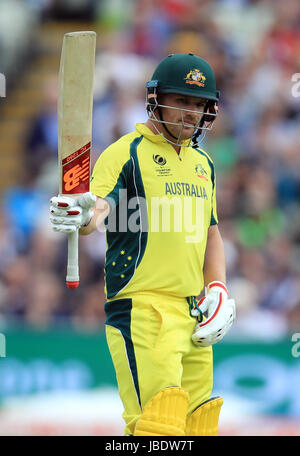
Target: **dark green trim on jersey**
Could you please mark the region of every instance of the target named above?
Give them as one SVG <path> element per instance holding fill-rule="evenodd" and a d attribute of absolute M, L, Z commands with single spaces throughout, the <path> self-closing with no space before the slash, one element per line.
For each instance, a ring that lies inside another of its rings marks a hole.
<path fill-rule="evenodd" d="M 131 167 L 130 158 L 123 166 L 118 178 L 117 182 L 115 186 L 111 192 L 104 197 L 104 198 L 111 206 L 113 210 L 117 204 L 118 206 L 119 202 L 119 191 L 126 188 L 126 181 L 127 169 Z M 114 203 L 113 205 L 111 199 L 112 199 Z"/>
<path fill-rule="evenodd" d="M 106 315 L 106 319 L 105 324 L 114 327 L 120 331 L 124 339 L 125 345 L 129 366 L 132 376 L 137 396 L 138 401 L 141 408 L 141 403 L 139 386 L 138 377 L 137 366 L 135 354 L 134 347 L 131 336 L 131 321 L 132 299 L 120 299 L 110 302 L 106 302 L 104 307 Z"/>
<path fill-rule="evenodd" d="M 211 216 L 210 227 L 212 225 L 216 225 L 217 223 L 217 222 L 213 215 L 213 211 L 212 210 Z"/>
<path fill-rule="evenodd" d="M 140 221 L 141 225 L 142 245 L 144 246 L 147 241 L 148 231 L 148 220 L 147 207 L 143 207 L 143 202 L 146 202 L 145 192 L 138 160 L 137 153 L 137 148 L 144 136 L 141 136 L 133 141 L 130 146 L 130 153 L 131 159 L 133 163 L 133 171 L 134 185 L 136 190 L 136 194 L 143 199 L 139 203 L 141 210 L 141 219 Z M 139 264 L 142 258 L 140 257 L 137 265 Z"/>
<path fill-rule="evenodd" d="M 118 179 L 115 187 L 105 199 L 109 196 L 114 200 L 116 205 L 114 209 L 106 220 L 107 229 L 106 234 L 107 247 L 105 267 L 106 285 L 107 296 L 109 300 L 126 287 L 134 275 L 136 270 L 142 259 L 145 252 L 148 235 L 148 218 L 144 187 L 138 160 L 137 149 L 144 136 L 141 136 L 134 139 L 130 145 L 130 158 L 123 167 Z M 118 196 L 120 188 L 126 190 L 127 194 L 120 200 Z M 134 208 L 128 208 L 128 201 L 137 203 Z"/>
<path fill-rule="evenodd" d="M 194 149 L 199 153 L 206 158 L 211 170 L 212 192 L 213 191 L 214 193 L 215 187 L 215 173 L 214 166 L 212 161 L 206 153 L 200 149 L 199 149 L 195 147 Z M 213 207 L 211 213 L 211 218 L 210 225 L 216 225 L 217 223 L 216 219 L 214 218 L 213 211 Z"/>

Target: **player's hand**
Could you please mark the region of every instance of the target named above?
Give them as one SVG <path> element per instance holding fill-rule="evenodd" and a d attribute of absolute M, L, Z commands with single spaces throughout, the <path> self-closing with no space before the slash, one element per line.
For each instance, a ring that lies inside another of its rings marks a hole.
<path fill-rule="evenodd" d="M 56 231 L 66 233 L 72 233 L 83 226 L 86 226 L 90 221 L 94 213 L 91 208 L 95 206 L 97 197 L 89 191 L 77 198 L 59 195 L 56 197 L 52 197 L 50 201 L 50 220 L 53 230 Z"/>
<path fill-rule="evenodd" d="M 194 344 L 198 346 L 210 346 L 220 341 L 224 337 L 231 327 L 234 321 L 236 316 L 235 301 L 232 299 L 228 299 L 228 292 L 224 283 L 218 281 L 209 283 L 207 296 L 203 297 L 197 304 L 195 309 L 192 311 L 192 315 L 196 316 L 201 315 L 208 310 L 207 318 L 196 325 L 192 337 Z"/>

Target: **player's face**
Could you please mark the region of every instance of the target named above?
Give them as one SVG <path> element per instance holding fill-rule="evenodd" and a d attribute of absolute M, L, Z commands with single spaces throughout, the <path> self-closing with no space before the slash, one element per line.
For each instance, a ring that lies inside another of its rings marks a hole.
<path fill-rule="evenodd" d="M 176 94 L 162 94 L 159 103 L 163 105 L 173 107 L 178 109 L 174 109 L 166 107 L 162 107 L 162 116 L 164 121 L 168 122 L 167 127 L 170 132 L 176 137 L 180 136 L 182 140 L 190 138 L 193 134 L 195 128 L 198 124 L 202 116 L 206 104 L 206 100 L 194 97 Z M 176 123 L 180 125 L 174 125 L 171 123 Z"/>

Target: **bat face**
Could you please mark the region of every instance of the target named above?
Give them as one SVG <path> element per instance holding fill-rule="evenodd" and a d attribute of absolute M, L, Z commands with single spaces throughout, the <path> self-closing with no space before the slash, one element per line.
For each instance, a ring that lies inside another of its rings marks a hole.
<path fill-rule="evenodd" d="M 75 196 L 89 191 L 90 163 L 90 158 L 92 127 L 93 85 L 96 39 L 96 33 L 88 31 L 68 33 L 64 35 L 61 57 L 59 75 L 58 116 L 58 160 L 60 173 L 59 182 L 59 193 Z M 66 282 L 69 288 L 74 289 L 78 287 L 79 283 L 78 252 L 78 230 L 68 235 L 68 260 Z"/>
<path fill-rule="evenodd" d="M 96 37 L 96 32 L 84 31 L 86 32 L 74 32 L 65 34 L 62 49 L 59 76 L 58 119 L 58 154 L 60 174 L 59 183 L 59 194 L 77 195 L 89 191 L 90 165 L 90 158 L 92 127 L 93 83 Z"/>

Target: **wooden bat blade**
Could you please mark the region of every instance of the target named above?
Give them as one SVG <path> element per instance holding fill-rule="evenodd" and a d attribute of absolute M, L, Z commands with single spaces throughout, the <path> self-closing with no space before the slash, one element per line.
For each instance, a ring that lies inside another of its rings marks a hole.
<path fill-rule="evenodd" d="M 92 31 L 83 31 L 64 34 L 61 56 L 59 76 L 58 111 L 58 139 L 59 181 L 59 194 L 76 196 L 89 191 L 90 169 L 90 156 L 92 132 L 93 92 L 96 39 L 96 33 Z M 76 288 L 79 284 L 78 257 L 78 230 L 74 233 L 68 235 L 68 261 L 66 282 L 69 288 Z"/>
<path fill-rule="evenodd" d="M 92 127 L 93 89 L 96 37 L 96 33 L 91 31 L 75 32 L 65 34 L 63 42 L 59 75 L 58 120 L 58 150 L 60 174 L 59 189 L 59 194 L 79 194 L 89 191 L 90 165 L 90 154 Z"/>

